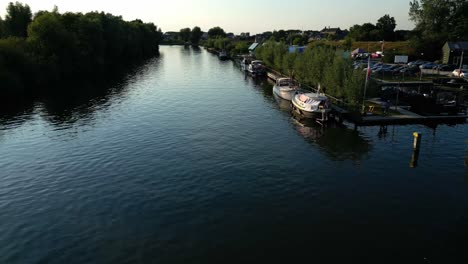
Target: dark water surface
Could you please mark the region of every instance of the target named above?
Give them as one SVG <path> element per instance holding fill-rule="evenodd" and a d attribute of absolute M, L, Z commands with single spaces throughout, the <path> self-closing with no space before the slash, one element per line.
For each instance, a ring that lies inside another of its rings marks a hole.
<path fill-rule="evenodd" d="M 379 127 L 351 128 L 332 126 L 324 129 L 292 118 L 287 105 L 273 97 L 270 83 L 246 78 L 232 62 L 222 62 L 204 50 L 162 46 L 160 55 L 102 94 L 79 98 L 39 100 L 24 110 L 0 115 L 0 263 L 332 263 L 468 263 L 468 177 L 465 162 L 468 143 L 467 125 L 429 127 L 421 126 L 390 126 L 384 134 Z M 412 134 L 415 130 L 423 133 L 422 146 L 417 167 L 409 168 L 412 155 Z"/>

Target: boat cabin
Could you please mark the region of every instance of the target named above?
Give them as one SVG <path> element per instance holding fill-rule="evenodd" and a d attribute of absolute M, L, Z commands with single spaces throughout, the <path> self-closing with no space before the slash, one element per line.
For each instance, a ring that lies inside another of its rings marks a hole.
<path fill-rule="evenodd" d="M 297 86 L 297 85 L 294 80 L 293 80 L 290 78 L 278 78 L 276 82 L 277 86 L 282 87 L 288 87 Z"/>

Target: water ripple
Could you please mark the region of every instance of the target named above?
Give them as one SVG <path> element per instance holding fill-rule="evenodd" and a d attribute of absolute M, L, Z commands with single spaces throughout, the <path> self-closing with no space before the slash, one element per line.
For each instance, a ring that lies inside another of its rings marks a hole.
<path fill-rule="evenodd" d="M 350 261 L 360 259 L 359 251 L 381 260 L 390 251 L 419 261 L 422 253 L 436 260 L 450 252 L 454 259 L 463 259 L 467 241 L 455 234 L 468 234 L 468 227 L 462 220 L 468 216 L 466 168 L 463 163 L 468 150 L 467 126 L 440 126 L 435 129 L 422 126 L 388 127 L 385 135 L 376 127 L 354 129 L 343 126 L 320 127 L 291 117 L 288 109 L 273 97 L 270 83 L 245 77 L 232 62 L 222 62 L 207 51 L 174 46 L 161 48 L 162 54 L 101 94 L 65 103 L 46 100 L 15 116 L 0 117 L 0 263 L 218 263 L 228 261 L 245 262 L 243 256 L 270 261 L 283 259 L 274 252 L 297 256 L 317 255 L 318 260 L 333 259 L 337 252 L 344 252 Z M 413 131 L 422 131 L 423 139 L 418 168 L 410 168 Z M 446 240 L 445 246 L 436 245 L 435 240 Z"/>

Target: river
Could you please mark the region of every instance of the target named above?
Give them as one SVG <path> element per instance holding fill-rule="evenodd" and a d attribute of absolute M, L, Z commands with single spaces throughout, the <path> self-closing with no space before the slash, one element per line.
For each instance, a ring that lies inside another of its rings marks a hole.
<path fill-rule="evenodd" d="M 205 50 L 176 46 L 162 46 L 160 56 L 149 61 L 123 79 L 97 94 L 69 98 L 36 100 L 22 110 L 0 114 L 0 263 L 269 263 L 468 263 L 468 171 L 467 166 L 468 125 L 360 127 L 355 130 L 350 124 L 323 127 L 292 117 L 287 105 L 273 97 L 271 82 L 246 77 L 232 61 L 221 61 Z M 415 131 L 422 132 L 422 143 L 417 164 L 410 165 L 413 153 L 413 135 Z"/>

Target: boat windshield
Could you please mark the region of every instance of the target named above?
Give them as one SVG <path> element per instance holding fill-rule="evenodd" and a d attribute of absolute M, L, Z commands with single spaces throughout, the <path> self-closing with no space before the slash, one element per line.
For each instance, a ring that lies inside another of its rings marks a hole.
<path fill-rule="evenodd" d="M 286 79 L 279 79 L 277 83 L 278 83 L 279 86 L 289 86 L 289 87 L 293 86 L 297 86 L 296 82 L 295 81 L 288 78 L 284 78 Z"/>

